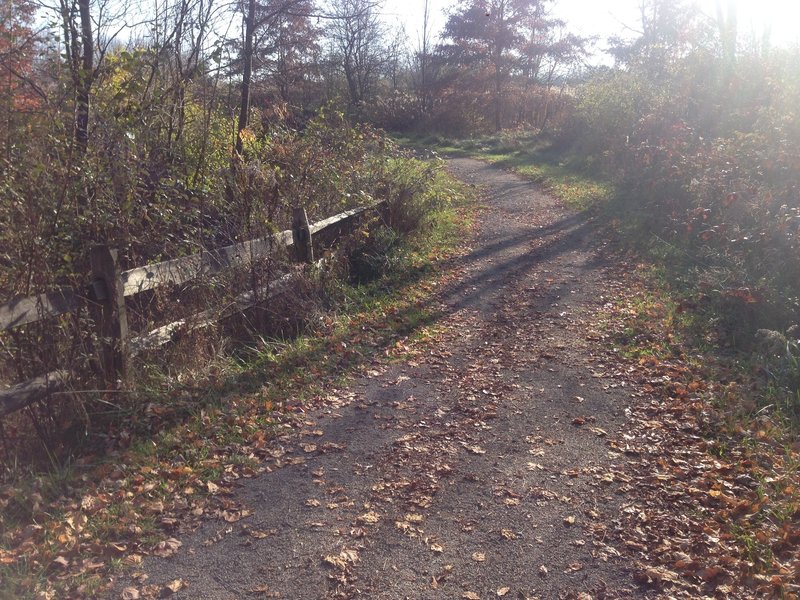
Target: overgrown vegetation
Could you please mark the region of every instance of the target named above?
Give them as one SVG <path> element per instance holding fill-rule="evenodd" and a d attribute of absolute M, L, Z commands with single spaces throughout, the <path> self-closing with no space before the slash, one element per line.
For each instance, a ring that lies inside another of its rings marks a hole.
<path fill-rule="evenodd" d="M 284 317 L 302 306 L 305 327 L 298 337 L 257 337 L 210 356 L 190 370 L 182 360 L 179 371 L 154 364 L 145 367 L 131 396 L 119 401 L 108 395 L 106 422 L 110 428 L 70 459 L 55 457 L 50 467 L 31 472 L 24 461 L 7 473 L 1 495 L 3 536 L 0 540 L 0 589 L 14 598 L 38 597 L 38 593 L 92 597 L 102 592 L 109 570 L 136 567 L 143 554 L 167 555 L 175 550 L 169 537 L 176 521 L 216 515 L 231 523 L 246 515 L 218 491 L 234 478 L 252 476 L 269 452 L 268 440 L 302 426 L 303 406 L 324 402 L 332 387 L 344 386 L 349 377 L 369 367 L 375 355 L 403 356 L 406 338 L 427 337 L 436 326 L 437 311 L 426 303 L 441 265 L 457 251 L 474 210 L 467 190 L 444 174 L 438 165 L 400 158 L 390 167 L 398 172 L 396 184 L 408 194 L 392 208 L 396 229 L 373 223 L 354 238 L 347 254 L 338 255 L 334 269 L 311 270 L 273 310 Z M 170 351 L 179 357 L 186 352 L 202 354 L 220 340 L 194 336 Z"/>

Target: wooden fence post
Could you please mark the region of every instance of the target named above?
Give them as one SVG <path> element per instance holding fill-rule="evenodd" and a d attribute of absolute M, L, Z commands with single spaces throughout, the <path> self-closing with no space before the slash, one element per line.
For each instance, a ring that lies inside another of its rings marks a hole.
<path fill-rule="evenodd" d="M 124 384 L 127 379 L 128 337 L 128 327 L 123 290 L 117 260 L 117 251 L 101 245 L 91 248 L 90 259 L 92 278 L 90 294 L 93 301 L 93 313 L 101 346 L 102 367 L 106 384 L 117 386 L 120 381 Z"/>
<path fill-rule="evenodd" d="M 313 242 L 307 215 L 305 208 L 299 207 L 293 208 L 292 219 L 292 231 L 295 253 L 298 261 L 310 263 L 314 262 L 313 249 Z"/>

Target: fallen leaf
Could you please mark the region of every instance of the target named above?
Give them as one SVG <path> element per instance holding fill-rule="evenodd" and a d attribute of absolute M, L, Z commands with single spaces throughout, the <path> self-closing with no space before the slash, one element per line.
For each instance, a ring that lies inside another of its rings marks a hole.
<path fill-rule="evenodd" d="M 165 590 L 163 591 L 168 591 L 170 593 L 176 593 L 181 590 L 187 587 L 185 582 L 181 579 L 176 579 L 164 585 Z"/>
<path fill-rule="evenodd" d="M 545 565 L 541 565 L 538 571 L 540 576 L 542 577 L 546 577 L 548 574 L 548 570 Z"/>
<path fill-rule="evenodd" d="M 570 526 L 574 524 L 576 520 L 575 516 L 570 515 L 565 518 L 564 517 L 564 521 L 565 525 Z"/>
<path fill-rule="evenodd" d="M 121 596 L 122 600 L 138 600 L 140 597 L 140 593 L 138 589 L 134 587 L 127 587 L 122 590 Z"/>
<path fill-rule="evenodd" d="M 442 553 L 444 550 L 443 546 L 440 545 L 436 543 L 432 543 L 429 547 L 431 551 L 438 553 Z"/>
<path fill-rule="evenodd" d="M 578 562 L 573 562 L 568 565 L 564 572 L 566 574 L 573 573 L 581 570 L 585 567 L 582 563 Z"/>
<path fill-rule="evenodd" d="M 158 543 L 152 551 L 152 554 L 161 557 L 168 557 L 176 553 L 182 544 L 183 543 L 173 537 Z"/>
<path fill-rule="evenodd" d="M 480 600 L 480 598 L 478 594 L 474 592 L 470 591 L 469 591 L 462 593 L 462 599 L 467 600 Z"/>
<path fill-rule="evenodd" d="M 477 562 L 481 562 L 485 561 L 485 554 L 481 552 L 474 552 L 472 555 L 472 559 Z"/>
<path fill-rule="evenodd" d="M 501 529 L 501 535 L 504 539 L 511 540 L 517 539 L 517 534 L 511 530 L 507 529 L 503 528 L 505 529 Z"/>
<path fill-rule="evenodd" d="M 328 555 L 323 558 L 324 562 L 332 566 L 341 570 L 345 570 L 349 564 L 355 564 L 358 559 L 357 551 L 344 549 L 337 555 Z"/>
<path fill-rule="evenodd" d="M 248 535 L 256 539 L 263 539 L 275 534 L 275 530 L 249 530 Z"/>
<path fill-rule="evenodd" d="M 377 523 L 380 519 L 380 515 L 373 511 L 368 512 L 358 516 L 357 519 L 358 522 L 366 524 L 373 524 Z"/>
<path fill-rule="evenodd" d="M 466 449 L 470 452 L 477 455 L 481 455 L 486 454 L 486 450 L 481 447 L 477 445 L 472 445 L 474 446 L 466 446 Z"/>
<path fill-rule="evenodd" d="M 502 587 L 497 589 L 496 594 L 499 597 L 503 597 L 505 596 L 509 593 L 510 589 L 509 587 Z"/>
<path fill-rule="evenodd" d="M 239 521 L 241 519 L 251 515 L 252 511 L 248 509 L 241 509 L 243 510 L 229 511 L 223 511 L 222 516 L 225 521 L 230 523 Z"/>
<path fill-rule="evenodd" d="M 304 504 L 307 506 L 312 507 L 317 507 L 321 505 L 320 501 L 316 499 L 311 498 L 306 500 Z"/>

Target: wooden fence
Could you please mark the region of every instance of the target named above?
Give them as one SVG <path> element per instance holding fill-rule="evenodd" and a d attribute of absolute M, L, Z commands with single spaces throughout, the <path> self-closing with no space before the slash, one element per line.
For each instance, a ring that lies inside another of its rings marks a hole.
<path fill-rule="evenodd" d="M 91 282 L 85 291 L 65 288 L 35 296 L 17 298 L 0 306 L 0 332 L 72 312 L 84 306 L 88 306 L 100 344 L 100 365 L 106 387 L 124 385 L 130 358 L 146 350 L 152 350 L 170 342 L 178 331 L 206 327 L 223 318 L 252 307 L 285 291 L 293 274 L 287 274 L 259 290 L 252 289 L 239 295 L 225 307 L 210 309 L 160 327 L 140 336 L 131 336 L 128 327 L 125 298 L 168 284 L 178 285 L 200 277 L 214 276 L 235 267 L 245 266 L 268 256 L 277 248 L 287 248 L 291 257 L 298 262 L 314 262 L 314 246 L 332 246 L 344 235 L 351 232 L 354 224 L 367 212 L 386 208 L 383 201 L 375 204 L 356 208 L 309 225 L 305 209 L 293 209 L 292 229 L 266 237 L 123 271 L 119 270 L 116 251 L 106 246 L 96 246 L 90 250 Z M 53 395 L 68 391 L 71 373 L 59 369 L 0 391 L 0 418 Z"/>

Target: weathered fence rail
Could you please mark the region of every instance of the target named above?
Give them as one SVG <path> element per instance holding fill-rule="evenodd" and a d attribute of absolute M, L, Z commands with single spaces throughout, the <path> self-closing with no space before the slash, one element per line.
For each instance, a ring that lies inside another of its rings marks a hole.
<path fill-rule="evenodd" d="M 126 298 L 167 284 L 179 285 L 198 278 L 213 276 L 267 257 L 278 249 L 287 249 L 291 258 L 300 262 L 314 262 L 314 245 L 332 246 L 344 235 L 352 231 L 354 223 L 367 212 L 382 209 L 383 201 L 343 212 L 313 224 L 309 223 L 304 209 L 294 209 L 292 228 L 273 235 L 183 257 L 121 271 L 118 267 L 116 251 L 103 245 L 90 249 L 91 281 L 86 291 L 65 288 L 31 297 L 18 297 L 0 306 L 0 332 L 73 312 L 84 306 L 88 307 L 96 328 L 97 337 L 100 341 L 100 363 L 106 386 L 124 384 L 129 359 L 147 350 L 154 350 L 170 342 L 179 331 L 193 330 L 209 326 L 224 318 L 245 310 L 285 292 L 289 287 L 293 273 L 286 274 L 261 289 L 252 289 L 238 295 L 226 305 L 206 310 L 162 326 L 139 336 L 130 336 L 127 323 Z M 63 370 L 50 372 L 0 391 L 0 418 L 53 395 L 69 392 L 70 372 Z"/>

